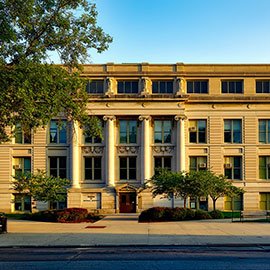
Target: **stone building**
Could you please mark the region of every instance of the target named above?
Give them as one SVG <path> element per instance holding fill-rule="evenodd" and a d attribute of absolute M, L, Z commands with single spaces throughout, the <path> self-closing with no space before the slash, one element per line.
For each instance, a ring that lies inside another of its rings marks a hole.
<path fill-rule="evenodd" d="M 57 118 L 53 119 L 47 129 L 40 129 L 34 134 L 23 134 L 18 125 L 15 138 L 10 143 L 0 144 L 0 211 L 7 212 L 33 208 L 44 209 L 49 206 L 40 202 L 34 202 L 27 196 L 23 203 L 9 186 L 16 171 L 35 171 L 39 169 L 46 170 L 51 174 L 72 179 L 72 186 L 69 190 L 67 202 L 55 202 L 54 207 L 81 207 L 105 213 L 126 212 L 134 212 L 154 206 L 170 205 L 171 202 L 160 197 L 152 198 L 151 193 L 142 189 L 144 182 L 152 176 L 156 167 L 164 167 L 177 171 L 194 169 L 201 170 L 208 168 L 219 174 L 224 174 L 237 186 L 246 189 L 244 195 L 233 199 L 225 197 L 218 200 L 216 208 L 228 210 L 270 210 L 270 65 L 206 64 L 124 64 L 109 63 L 102 65 L 85 65 L 82 76 L 89 80 L 86 90 L 89 94 L 89 115 L 94 115 L 100 118 L 103 127 L 104 139 L 85 137 L 82 131 L 75 122 L 72 127 L 68 124 L 61 128 L 57 127 Z M 212 203 L 206 198 L 189 198 L 188 204 L 191 208 L 198 206 L 203 209 L 211 209 Z M 175 204 L 183 207 L 182 199 L 176 199 Z"/>

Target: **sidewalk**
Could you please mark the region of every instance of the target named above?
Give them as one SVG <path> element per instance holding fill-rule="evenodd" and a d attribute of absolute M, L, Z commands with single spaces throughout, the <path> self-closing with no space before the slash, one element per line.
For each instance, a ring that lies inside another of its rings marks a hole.
<path fill-rule="evenodd" d="M 126 245 L 130 246 L 139 245 L 155 245 L 159 246 L 164 245 L 270 245 L 270 223 L 256 223 L 250 222 L 246 223 L 236 222 L 232 223 L 230 219 L 226 220 L 212 220 L 171 222 L 157 223 L 138 223 L 136 214 L 108 215 L 103 219 L 95 223 L 86 223 L 68 224 L 50 223 L 16 220 L 8 220 L 8 234 L 0 234 L 0 247 L 45 246 L 110 246 Z"/>

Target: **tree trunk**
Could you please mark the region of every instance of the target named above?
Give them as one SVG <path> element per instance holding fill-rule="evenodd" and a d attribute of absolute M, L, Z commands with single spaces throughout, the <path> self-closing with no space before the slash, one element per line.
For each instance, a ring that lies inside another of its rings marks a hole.
<path fill-rule="evenodd" d="M 175 202 L 174 197 L 175 199 L 174 193 L 172 193 L 172 208 L 176 207 L 175 206 Z"/>
<path fill-rule="evenodd" d="M 187 199 L 188 198 L 184 197 L 184 209 L 186 209 L 186 203 Z"/>
<path fill-rule="evenodd" d="M 213 209 L 215 212 L 216 208 L 216 200 L 218 199 L 212 199 L 213 201 Z"/>

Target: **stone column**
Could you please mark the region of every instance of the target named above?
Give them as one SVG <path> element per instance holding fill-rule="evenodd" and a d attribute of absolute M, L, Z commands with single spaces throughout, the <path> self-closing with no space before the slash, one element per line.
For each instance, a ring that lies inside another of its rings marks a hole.
<path fill-rule="evenodd" d="M 105 159 L 106 173 L 106 182 L 108 186 L 114 186 L 115 184 L 115 138 L 114 134 L 115 130 L 114 131 L 115 116 L 104 116 L 103 119 L 106 123 L 106 155 Z"/>
<path fill-rule="evenodd" d="M 141 148 L 141 184 L 144 184 L 145 180 L 149 180 L 151 177 L 151 161 L 150 142 L 150 123 L 151 117 L 149 116 L 139 116 L 139 120 L 142 121 Z"/>
<path fill-rule="evenodd" d="M 72 172 L 72 188 L 80 188 L 79 177 L 80 156 L 79 149 L 79 126 L 77 122 L 75 121 L 73 121 L 72 126 L 72 139 L 71 150 L 72 158 L 71 156 Z"/>
<path fill-rule="evenodd" d="M 185 151 L 185 120 L 187 119 L 186 116 L 182 115 L 178 115 L 180 116 L 175 116 L 175 120 L 177 121 L 177 126 L 176 145 L 176 171 L 184 171 L 186 170 L 185 165 L 185 158 L 186 160 Z"/>

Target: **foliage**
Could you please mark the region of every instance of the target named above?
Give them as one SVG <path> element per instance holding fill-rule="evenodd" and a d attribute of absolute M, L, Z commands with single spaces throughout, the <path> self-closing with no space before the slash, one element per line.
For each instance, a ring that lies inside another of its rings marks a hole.
<path fill-rule="evenodd" d="M 87 209 L 81 208 L 67 208 L 57 213 L 57 221 L 61 223 L 68 223 L 72 222 L 74 223 L 86 221 L 87 217 L 88 217 L 88 213 Z"/>
<path fill-rule="evenodd" d="M 103 31 L 97 24 L 97 13 L 95 5 L 86 0 L 32 0 L 28 1 L 18 0 L 0 0 L 0 20 L 1 24 L 0 41 L 0 82 L 1 86 L 0 99 L 0 142 L 10 140 L 10 133 L 7 132 L 6 127 L 13 128 L 17 123 L 21 124 L 23 131 L 27 131 L 46 126 L 52 117 L 67 118 L 68 121 L 75 120 L 85 127 L 91 135 L 100 135 L 101 131 L 96 118 L 88 117 L 86 105 L 88 97 L 85 90 L 85 81 L 79 77 L 80 68 L 79 64 L 87 60 L 89 48 L 93 48 L 100 52 L 106 50 L 112 38 Z M 49 64 L 49 57 L 51 53 L 57 53 L 66 68 Z"/>
<path fill-rule="evenodd" d="M 194 219 L 198 220 L 205 219 L 210 219 L 212 218 L 210 214 L 206 211 L 198 209 L 195 211 L 195 215 Z"/>
<path fill-rule="evenodd" d="M 32 198 L 38 201 L 48 202 L 49 201 L 64 201 L 66 197 L 67 188 L 70 183 L 70 180 L 52 176 L 47 176 L 44 171 L 39 171 L 35 174 L 21 174 L 14 176 L 14 180 L 12 184 L 14 190 L 18 192 L 18 194 L 26 194 L 32 196 Z"/>
<path fill-rule="evenodd" d="M 223 212 L 219 210 L 214 210 L 209 213 L 213 220 L 214 219 L 223 219 L 224 217 Z"/>

